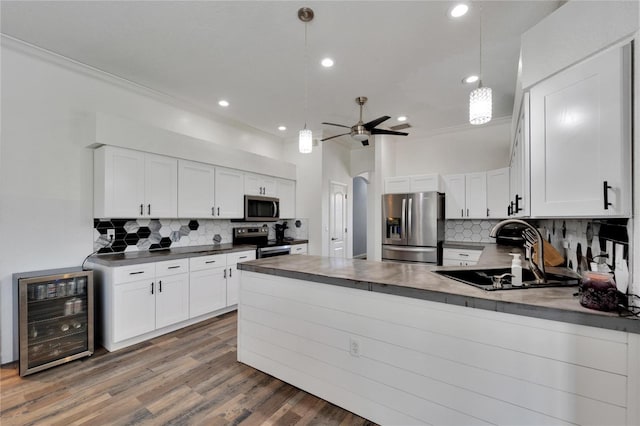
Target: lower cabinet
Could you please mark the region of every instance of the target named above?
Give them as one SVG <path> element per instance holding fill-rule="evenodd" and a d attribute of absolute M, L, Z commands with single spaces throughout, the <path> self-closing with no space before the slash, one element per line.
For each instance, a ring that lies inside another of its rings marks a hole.
<path fill-rule="evenodd" d="M 476 265 L 482 252 L 482 250 L 465 249 L 443 248 L 443 262 L 442 266 L 471 266 Z"/>
<path fill-rule="evenodd" d="M 239 285 L 237 263 L 255 259 L 255 250 L 196 257 L 118 267 L 111 267 L 88 263 L 93 270 L 97 289 L 97 323 L 96 332 L 98 340 L 107 350 L 111 351 L 126 347 L 197 322 L 215 315 L 217 311 L 227 308 L 224 312 L 233 309 L 238 302 Z"/>
<path fill-rule="evenodd" d="M 295 245 L 292 245 L 291 252 L 291 254 L 308 254 L 308 244 L 299 244 Z"/>

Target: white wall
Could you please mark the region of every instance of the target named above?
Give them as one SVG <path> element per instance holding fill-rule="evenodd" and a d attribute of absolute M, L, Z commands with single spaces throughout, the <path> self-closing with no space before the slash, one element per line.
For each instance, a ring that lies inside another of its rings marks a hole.
<path fill-rule="evenodd" d="M 436 173 L 445 174 L 472 172 L 491 170 L 508 166 L 511 142 L 510 129 L 511 124 L 509 118 L 496 120 L 481 126 L 467 126 L 438 134 L 422 139 L 404 139 L 396 141 L 396 156 L 395 169 L 398 175 L 406 175 Z"/>
<path fill-rule="evenodd" d="M 157 127 L 279 159 L 283 152 L 279 139 L 247 127 L 238 127 L 213 118 L 128 83 L 91 71 L 16 43 L 2 37 L 1 87 L 2 121 L 0 155 L 0 228 L 2 239 L 0 250 L 1 363 L 16 360 L 17 350 L 13 344 L 14 322 L 12 316 L 13 304 L 12 273 L 78 265 L 93 250 L 92 175 L 92 151 L 86 147 L 91 141 L 91 123 L 97 112 L 122 116 Z"/>
<path fill-rule="evenodd" d="M 367 193 L 369 210 L 367 227 L 368 231 L 367 240 L 367 259 L 381 261 L 382 243 L 382 219 L 381 196 L 384 191 L 384 177 L 396 176 L 396 150 L 397 142 L 390 136 L 379 135 L 375 137 L 374 167 L 374 171 L 370 174 L 369 185 Z"/>

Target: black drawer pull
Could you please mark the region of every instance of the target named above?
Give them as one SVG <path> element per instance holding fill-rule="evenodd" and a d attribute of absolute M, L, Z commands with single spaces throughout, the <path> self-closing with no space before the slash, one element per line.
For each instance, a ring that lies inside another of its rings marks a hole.
<path fill-rule="evenodd" d="M 142 274 L 146 272 L 144 271 L 137 271 L 135 272 L 130 272 L 129 275 L 133 275 Z"/>
<path fill-rule="evenodd" d="M 239 257 L 239 259 L 245 259 L 248 257 L 246 256 L 243 256 Z"/>
<path fill-rule="evenodd" d="M 174 269 L 182 267 L 179 265 L 175 265 L 177 266 L 171 266 L 166 269 Z"/>
<path fill-rule="evenodd" d="M 215 263 L 217 261 L 213 260 L 209 260 L 211 261 L 205 261 L 205 264 Z"/>
<path fill-rule="evenodd" d="M 608 181 L 604 181 L 603 184 L 603 191 L 604 205 L 604 209 L 607 210 L 608 210 L 609 206 L 610 206 L 614 205 L 608 201 L 608 190 L 611 189 L 612 189 L 612 187 L 608 185 Z"/>

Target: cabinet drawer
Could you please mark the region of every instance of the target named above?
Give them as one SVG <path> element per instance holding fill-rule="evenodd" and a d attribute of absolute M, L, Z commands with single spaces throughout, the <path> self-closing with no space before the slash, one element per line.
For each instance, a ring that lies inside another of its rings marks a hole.
<path fill-rule="evenodd" d="M 242 251 L 244 252 L 231 253 L 227 254 L 227 266 L 234 266 L 238 263 L 256 259 L 256 251 Z"/>
<path fill-rule="evenodd" d="M 226 267 L 227 254 L 219 254 L 215 255 L 212 255 L 196 257 L 189 258 L 189 271 L 196 271 L 206 269 L 221 267 Z"/>
<path fill-rule="evenodd" d="M 482 250 L 464 249 L 453 249 L 443 248 L 443 259 L 455 260 L 460 261 L 476 262 L 479 260 Z"/>
<path fill-rule="evenodd" d="M 186 259 L 179 259 L 167 261 L 157 262 L 156 265 L 156 276 L 165 276 L 178 274 L 185 273 L 189 271 L 189 259 L 185 258 Z"/>
<path fill-rule="evenodd" d="M 145 279 L 153 280 L 155 276 L 155 263 L 144 263 L 146 264 L 141 264 L 114 268 L 113 275 L 114 283 L 118 284 L 119 283 L 133 282 Z"/>
<path fill-rule="evenodd" d="M 291 249 L 291 254 L 307 254 L 308 250 L 308 248 L 307 244 L 300 244 L 296 245 L 293 245 Z"/>

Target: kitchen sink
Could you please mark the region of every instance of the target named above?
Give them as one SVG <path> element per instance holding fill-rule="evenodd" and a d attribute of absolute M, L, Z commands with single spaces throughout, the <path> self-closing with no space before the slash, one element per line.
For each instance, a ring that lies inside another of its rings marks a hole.
<path fill-rule="evenodd" d="M 522 268 L 522 274 L 523 286 L 512 286 L 510 282 L 510 277 L 508 276 L 503 279 L 501 284 L 501 288 L 494 287 L 494 277 L 506 274 L 510 274 L 511 268 L 496 268 L 492 269 L 461 269 L 439 270 L 434 272 L 447 277 L 488 291 L 501 290 L 509 290 L 526 289 L 548 287 L 560 287 L 577 286 L 580 282 L 580 278 L 576 276 L 569 276 L 546 272 L 547 282 L 543 284 L 539 284 L 535 282 L 536 276 L 528 269 Z"/>

